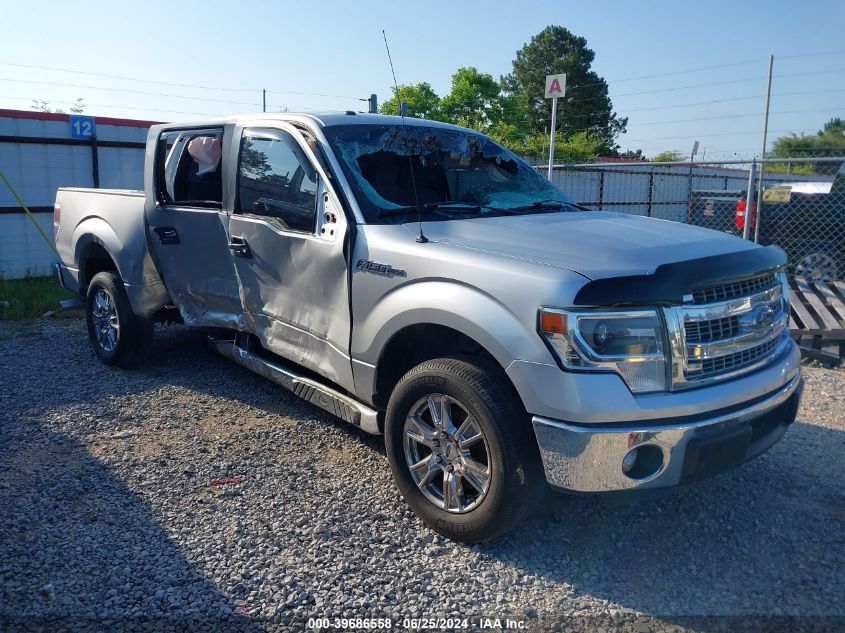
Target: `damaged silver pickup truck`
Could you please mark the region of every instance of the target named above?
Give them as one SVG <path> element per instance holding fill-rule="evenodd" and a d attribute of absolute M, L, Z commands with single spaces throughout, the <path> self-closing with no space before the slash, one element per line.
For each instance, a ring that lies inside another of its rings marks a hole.
<path fill-rule="evenodd" d="M 387 456 L 399 490 L 416 513 L 434 529 L 461 542 L 485 541 L 508 531 L 538 503 L 548 487 L 581 493 L 636 492 L 671 487 L 717 473 L 757 456 L 777 441 L 795 417 L 802 386 L 797 348 L 788 335 L 788 293 L 783 252 L 703 228 L 623 214 L 584 210 L 517 156 L 477 132 L 435 122 L 348 112 L 328 115 L 257 115 L 151 128 L 147 147 L 144 191 L 59 189 L 54 214 L 61 283 L 85 296 L 90 341 L 102 362 L 119 366 L 139 360 L 150 344 L 153 322 L 170 319 L 208 330 L 210 343 L 225 356 L 367 432 L 384 435 Z"/>

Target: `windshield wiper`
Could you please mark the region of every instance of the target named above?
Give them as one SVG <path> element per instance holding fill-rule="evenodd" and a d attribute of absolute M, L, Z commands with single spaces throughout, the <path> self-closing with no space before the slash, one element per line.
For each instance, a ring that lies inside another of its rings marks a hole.
<path fill-rule="evenodd" d="M 547 199 L 534 202 L 530 204 L 506 208 L 505 210 L 511 212 L 524 212 L 548 209 L 562 209 L 566 207 L 582 211 L 590 211 L 587 208 L 573 203 L 552 199 Z"/>
<path fill-rule="evenodd" d="M 435 203 L 427 203 L 419 206 L 411 205 L 380 210 L 378 216 L 382 217 L 423 211 L 429 212 L 434 211 L 449 211 L 464 214 L 470 214 L 479 213 L 483 209 L 498 211 L 498 209 L 493 209 L 487 205 L 470 203 L 463 203 L 451 201 L 443 201 Z"/>

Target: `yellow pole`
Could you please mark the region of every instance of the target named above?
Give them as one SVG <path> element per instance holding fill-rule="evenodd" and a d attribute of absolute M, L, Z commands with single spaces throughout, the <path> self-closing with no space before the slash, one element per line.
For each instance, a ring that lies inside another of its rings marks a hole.
<path fill-rule="evenodd" d="M 56 248 L 53 242 L 39 225 L 33 215 L 24 202 L 21 197 L 14 188 L 4 173 L 0 168 L 0 177 L 16 199 L 21 207 L 25 212 L 36 228 L 54 252 L 57 252 Z"/>

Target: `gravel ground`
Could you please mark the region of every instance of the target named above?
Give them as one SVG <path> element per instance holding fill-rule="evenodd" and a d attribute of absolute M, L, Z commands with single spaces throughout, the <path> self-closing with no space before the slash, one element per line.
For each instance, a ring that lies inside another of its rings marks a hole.
<path fill-rule="evenodd" d="M 94 359 L 80 321 L 43 320 L 29 323 L 0 323 L 0 588 L 0 628 L 83 627 L 300 629 L 309 617 L 392 617 L 399 627 L 403 618 L 438 616 L 512 617 L 535 629 L 619 629 L 641 633 L 691 625 L 685 616 L 845 616 L 845 492 L 845 371 L 806 367 L 807 386 L 798 422 L 773 450 L 742 468 L 660 499 L 613 507 L 591 498 L 551 496 L 542 514 L 493 544 L 465 546 L 449 542 L 425 528 L 400 500 L 391 480 L 381 439 L 367 436 L 204 348 L 200 334 L 177 326 L 159 328 L 151 358 L 133 371 L 110 370 Z"/>

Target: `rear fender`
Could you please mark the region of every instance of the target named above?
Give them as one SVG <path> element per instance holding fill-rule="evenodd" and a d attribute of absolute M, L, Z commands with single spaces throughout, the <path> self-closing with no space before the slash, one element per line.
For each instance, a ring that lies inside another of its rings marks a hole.
<path fill-rule="evenodd" d="M 138 235 L 134 235 L 128 244 L 121 240 L 111 225 L 99 216 L 89 216 L 81 221 L 76 227 L 73 234 L 74 252 L 74 263 L 79 270 L 81 291 L 82 281 L 85 277 L 85 260 L 92 245 L 96 244 L 102 247 L 110 256 L 125 287 L 134 312 L 140 316 L 149 316 L 170 302 L 169 295 L 147 250 L 143 227 L 138 227 Z"/>

